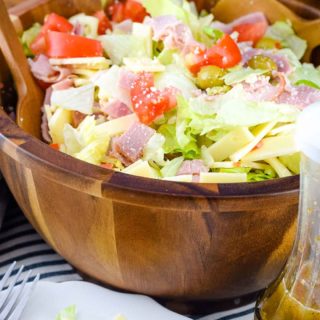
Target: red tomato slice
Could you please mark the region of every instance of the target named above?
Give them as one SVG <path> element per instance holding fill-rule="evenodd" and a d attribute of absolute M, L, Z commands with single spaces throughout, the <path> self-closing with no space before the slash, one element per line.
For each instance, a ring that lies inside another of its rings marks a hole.
<path fill-rule="evenodd" d="M 40 54 L 44 54 L 46 51 L 46 45 L 45 36 L 48 31 L 69 32 L 73 31 L 73 25 L 65 18 L 61 16 L 54 13 L 50 13 L 52 14 L 47 15 L 45 19 L 44 25 L 43 25 L 39 34 L 33 42 L 31 43 L 30 48 L 32 52 L 36 55 Z"/>
<path fill-rule="evenodd" d="M 65 18 L 55 13 L 50 13 L 50 14 L 46 16 L 43 27 L 42 28 L 41 33 L 45 33 L 50 30 L 51 31 L 56 31 L 63 32 L 67 33 L 72 31 L 73 29 L 73 25 Z"/>
<path fill-rule="evenodd" d="M 138 2 L 133 0 L 127 0 L 125 4 L 124 13 L 124 19 L 130 19 L 135 22 L 143 22 L 144 19 L 148 14 L 146 10 L 141 3 Z"/>
<path fill-rule="evenodd" d="M 221 68 L 230 68 L 238 64 L 241 60 L 241 53 L 239 48 L 234 40 L 227 34 L 226 34 L 212 47 L 204 51 L 198 48 L 193 52 L 189 53 L 186 57 L 186 64 L 189 69 L 192 73 L 197 74 L 203 66 L 209 65 L 213 65 L 217 66 Z"/>
<path fill-rule="evenodd" d="M 33 41 L 30 45 L 30 48 L 33 54 L 35 55 L 44 54 L 46 51 L 46 46 L 45 37 L 44 35 L 40 33 Z"/>
<path fill-rule="evenodd" d="M 112 26 L 110 21 L 103 10 L 100 10 L 93 15 L 97 18 L 98 18 L 99 22 L 98 27 L 98 33 L 99 35 L 103 35 L 105 34 L 107 30 L 112 30 Z"/>
<path fill-rule="evenodd" d="M 238 46 L 234 40 L 227 33 L 223 38 L 220 39 L 214 47 L 208 50 L 208 56 L 209 64 L 214 64 L 222 68 L 230 68 L 236 65 L 240 62 L 242 58 L 240 50 Z"/>
<path fill-rule="evenodd" d="M 118 23 L 123 21 L 124 19 L 125 21 L 124 15 L 124 11 L 125 7 L 123 3 L 117 2 L 110 6 L 109 7 L 109 13 L 111 17 L 112 21 Z"/>
<path fill-rule="evenodd" d="M 137 115 L 139 119 L 142 123 L 148 124 L 152 123 L 155 119 L 171 109 L 176 106 L 176 101 L 170 88 L 168 88 L 162 91 L 159 90 L 154 87 L 153 75 L 150 73 L 140 73 L 137 77 L 133 82 L 131 88 L 131 99 L 134 111 Z"/>
<path fill-rule="evenodd" d="M 80 36 L 60 32 L 50 31 L 46 33 L 46 55 L 50 58 L 62 58 L 85 57 L 94 57 L 103 56 L 103 49 L 100 41 L 95 40 Z"/>
<path fill-rule="evenodd" d="M 52 149 L 59 150 L 59 144 L 52 144 L 54 143 L 50 144 L 50 146 Z"/>
<path fill-rule="evenodd" d="M 264 37 L 268 27 L 268 25 L 266 21 L 260 21 L 262 22 L 252 23 L 247 23 L 239 25 L 234 27 L 233 30 L 239 33 L 238 41 L 241 42 L 251 41 L 255 44 Z"/>

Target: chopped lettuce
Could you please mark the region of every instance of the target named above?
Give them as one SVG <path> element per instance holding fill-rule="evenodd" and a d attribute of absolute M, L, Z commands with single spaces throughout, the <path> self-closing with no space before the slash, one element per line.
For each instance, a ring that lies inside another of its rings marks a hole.
<path fill-rule="evenodd" d="M 64 309 L 57 315 L 56 320 L 76 320 L 76 309 L 75 304 Z"/>
<path fill-rule="evenodd" d="M 133 34 L 112 34 L 104 35 L 97 38 L 100 40 L 105 51 L 114 64 L 120 65 L 125 57 L 131 57 L 129 58 L 139 57 L 152 58 L 153 53 L 152 46 L 152 34 L 151 27 L 142 24 L 134 23 L 133 26 Z"/>
<path fill-rule="evenodd" d="M 320 89 L 320 70 L 316 69 L 313 64 L 305 63 L 295 70 L 295 72 L 290 75 L 290 80 L 296 85 L 305 85 L 318 89 Z"/>
<path fill-rule="evenodd" d="M 248 81 L 256 79 L 257 76 L 265 74 L 267 72 L 266 70 L 252 69 L 249 67 L 247 68 L 241 68 L 241 69 L 230 72 L 223 77 L 224 81 L 225 81 L 226 85 L 233 85 L 247 80 Z"/>
<path fill-rule="evenodd" d="M 303 39 L 297 36 L 293 30 L 292 25 L 290 21 L 284 22 L 286 21 L 278 21 L 268 28 L 265 36 L 280 41 L 283 47 L 290 48 L 294 52 L 298 59 L 301 59 L 305 53 L 307 48 L 307 42 Z"/>
<path fill-rule="evenodd" d="M 256 182 L 263 181 L 276 178 L 276 173 L 272 168 L 265 170 L 255 170 L 251 172 L 249 172 L 247 176 L 248 178 L 248 182 Z"/>
<path fill-rule="evenodd" d="M 163 177 L 171 177 L 176 176 L 177 173 L 184 160 L 184 157 L 181 156 L 181 157 L 174 158 L 173 160 L 169 161 L 167 161 L 161 170 L 161 173 Z"/>
<path fill-rule="evenodd" d="M 33 42 L 40 32 L 41 30 L 41 26 L 39 23 L 35 23 L 32 27 L 23 32 L 23 33 L 20 39 L 21 43 L 22 43 L 25 55 L 29 57 L 33 57 L 34 55 L 30 48 L 31 43 Z"/>
<path fill-rule="evenodd" d="M 156 162 L 156 164 L 163 165 L 165 164 L 164 157 L 164 151 L 163 146 L 165 142 L 165 138 L 162 134 L 156 133 L 150 139 L 144 148 L 143 155 L 143 160 Z"/>
<path fill-rule="evenodd" d="M 88 116 L 81 122 L 78 128 L 74 128 L 70 125 L 66 124 L 63 131 L 64 137 L 64 147 L 66 153 L 84 161 L 94 164 L 100 164 L 103 160 L 110 142 L 110 137 L 106 135 L 101 134 L 99 127 L 96 123 L 94 116 Z"/>
<path fill-rule="evenodd" d="M 94 100 L 94 93 L 95 89 L 92 84 L 88 84 L 77 88 L 72 88 L 64 90 L 53 90 L 51 97 L 51 105 L 53 106 L 60 107 L 67 110 L 71 110 L 80 112 L 84 114 L 92 114 L 93 110 Z"/>
<path fill-rule="evenodd" d="M 98 28 L 99 22 L 98 18 L 91 16 L 83 14 L 85 13 L 81 13 L 76 15 L 75 15 L 70 18 L 69 20 L 75 27 L 78 23 L 79 24 L 83 27 L 84 32 L 84 36 L 88 37 L 89 38 L 96 38 L 98 35 Z"/>
<path fill-rule="evenodd" d="M 155 77 L 155 86 L 159 89 L 163 89 L 171 86 L 180 90 L 181 94 L 186 98 L 190 98 L 192 94 L 193 91 L 197 89 L 197 88 L 193 82 L 190 78 L 188 78 L 185 74 L 181 73 L 181 69 L 175 64 L 173 64 L 166 66 L 165 72 L 158 73 Z"/>

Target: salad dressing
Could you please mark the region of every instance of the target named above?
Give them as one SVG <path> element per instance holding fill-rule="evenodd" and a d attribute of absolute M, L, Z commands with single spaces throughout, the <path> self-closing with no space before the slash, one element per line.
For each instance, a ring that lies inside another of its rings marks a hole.
<path fill-rule="evenodd" d="M 301 189 L 298 233 L 292 253 L 284 270 L 280 277 L 270 286 L 257 304 L 256 316 L 256 320 L 320 320 L 320 195 L 319 191 L 320 183 L 320 129 L 318 125 L 320 118 L 320 103 L 316 103 L 303 111 L 298 121 L 297 140 L 303 153 L 301 164 Z"/>

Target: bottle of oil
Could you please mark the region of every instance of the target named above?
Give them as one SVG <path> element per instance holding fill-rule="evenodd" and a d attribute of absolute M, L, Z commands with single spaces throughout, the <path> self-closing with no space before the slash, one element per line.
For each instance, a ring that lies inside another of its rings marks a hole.
<path fill-rule="evenodd" d="M 265 292 L 257 304 L 255 318 L 257 320 L 320 320 L 320 102 L 307 108 L 302 112 L 298 121 L 297 132 L 297 142 L 302 152 L 301 161 L 299 222 L 297 234 L 293 250 L 285 268 L 281 275 Z"/>

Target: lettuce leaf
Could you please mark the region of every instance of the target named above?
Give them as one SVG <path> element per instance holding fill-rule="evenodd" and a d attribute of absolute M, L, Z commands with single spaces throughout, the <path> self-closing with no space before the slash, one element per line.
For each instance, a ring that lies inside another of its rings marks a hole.
<path fill-rule="evenodd" d="M 146 145 L 143 152 L 143 160 L 150 161 L 152 161 L 159 165 L 165 165 L 164 156 L 164 151 L 163 146 L 165 142 L 165 137 L 159 133 L 155 133 L 150 139 Z"/>
<path fill-rule="evenodd" d="M 93 110 L 95 88 L 93 84 L 89 84 L 76 88 L 72 88 L 64 90 L 53 90 L 51 97 L 51 105 L 54 106 L 60 107 L 64 109 L 69 110 L 78 111 L 84 114 L 92 114 Z"/>
<path fill-rule="evenodd" d="M 64 309 L 56 316 L 56 320 L 76 320 L 76 309 L 75 304 Z"/>
<path fill-rule="evenodd" d="M 184 157 L 177 157 L 170 161 L 167 161 L 161 170 L 161 173 L 163 177 L 171 177 L 176 176 L 177 173 L 184 160 Z"/>
<path fill-rule="evenodd" d="M 266 70 L 252 69 L 249 67 L 247 68 L 242 68 L 238 70 L 233 71 L 225 75 L 223 78 L 227 86 L 228 85 L 233 85 L 237 83 L 242 82 L 251 78 L 255 77 L 259 75 L 262 75 L 267 72 Z"/>
<path fill-rule="evenodd" d="M 184 98 L 190 98 L 192 94 L 193 91 L 197 89 L 197 88 L 191 79 L 181 72 L 180 68 L 175 64 L 171 64 L 171 65 L 166 66 L 166 71 L 155 75 L 155 86 L 159 89 L 163 89 L 171 86 L 180 90 Z"/>
<path fill-rule="evenodd" d="M 69 18 L 69 20 L 75 27 L 78 22 L 83 28 L 84 32 L 84 36 L 88 37 L 89 38 L 97 38 L 98 34 L 98 29 L 99 21 L 97 17 L 86 15 L 84 13 L 80 13 L 78 14 L 73 16 Z"/>
<path fill-rule="evenodd" d="M 256 182 L 263 181 L 276 178 L 276 174 L 274 170 L 273 169 L 269 169 L 267 170 L 255 170 L 247 174 L 248 180 L 248 182 Z"/>
<path fill-rule="evenodd" d="M 305 63 L 295 70 L 295 72 L 290 75 L 290 80 L 296 85 L 306 85 L 315 88 L 320 89 L 320 70 L 316 69 L 313 64 Z"/>
<path fill-rule="evenodd" d="M 66 153 L 79 159 L 93 164 L 100 164 L 104 159 L 110 141 L 110 137 L 105 135 L 101 135 L 99 128 L 99 125 L 97 125 L 94 116 L 87 116 L 81 123 L 78 128 L 74 128 L 70 125 L 66 124 L 63 131 L 64 139 L 64 149 Z"/>
<path fill-rule="evenodd" d="M 31 43 L 33 42 L 36 37 L 37 37 L 41 30 L 41 26 L 39 23 L 35 23 L 32 27 L 24 31 L 20 39 L 21 42 L 23 46 L 24 52 L 27 57 L 33 57 L 34 55 L 30 48 Z"/>
<path fill-rule="evenodd" d="M 267 32 L 266 32 L 265 36 L 280 41 L 283 47 L 290 48 L 295 54 L 299 60 L 302 58 L 306 51 L 307 47 L 307 42 L 303 39 L 297 36 L 293 30 L 292 25 L 290 21 L 284 22 L 286 21 L 278 21 L 268 28 Z"/>

